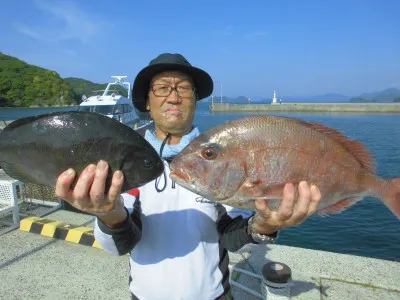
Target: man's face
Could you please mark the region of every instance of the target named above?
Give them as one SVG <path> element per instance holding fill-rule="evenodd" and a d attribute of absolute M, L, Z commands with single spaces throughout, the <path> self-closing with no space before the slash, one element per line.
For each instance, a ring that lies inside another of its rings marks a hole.
<path fill-rule="evenodd" d="M 191 77 L 181 72 L 175 71 L 169 71 L 160 73 L 153 77 L 150 86 L 148 97 L 147 109 L 150 111 L 155 123 L 156 129 L 166 133 L 170 133 L 174 135 L 184 135 L 191 131 L 196 105 L 195 92 L 187 92 L 195 89 Z M 161 96 L 155 94 L 161 94 L 170 87 L 182 89 L 181 95 L 178 95 L 177 90 L 172 90 L 168 96 Z"/>

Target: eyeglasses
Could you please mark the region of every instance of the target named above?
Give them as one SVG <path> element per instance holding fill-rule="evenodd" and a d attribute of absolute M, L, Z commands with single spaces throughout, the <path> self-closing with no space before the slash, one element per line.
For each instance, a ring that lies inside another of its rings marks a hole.
<path fill-rule="evenodd" d="M 177 92 L 178 96 L 183 97 L 193 97 L 195 89 L 194 87 L 190 86 L 181 86 L 173 87 L 168 85 L 156 84 L 151 86 L 151 89 L 155 96 L 166 97 L 168 97 L 172 92 L 174 90 Z"/>

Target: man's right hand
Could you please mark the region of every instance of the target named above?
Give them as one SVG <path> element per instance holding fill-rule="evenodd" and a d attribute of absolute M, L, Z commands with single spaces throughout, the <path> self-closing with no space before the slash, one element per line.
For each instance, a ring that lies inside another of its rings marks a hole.
<path fill-rule="evenodd" d="M 73 169 L 69 169 L 59 176 L 56 185 L 56 197 L 61 198 L 74 207 L 82 211 L 96 215 L 109 227 L 113 227 L 121 223 L 128 217 L 120 196 L 121 189 L 124 181 L 122 172 L 118 170 L 114 172 L 112 179 L 111 185 L 107 194 L 105 194 L 105 185 L 109 167 L 107 162 L 103 161 L 99 161 L 97 165 L 91 164 L 86 167 L 81 174 L 73 190 L 70 186 L 74 180 L 76 173 Z"/>

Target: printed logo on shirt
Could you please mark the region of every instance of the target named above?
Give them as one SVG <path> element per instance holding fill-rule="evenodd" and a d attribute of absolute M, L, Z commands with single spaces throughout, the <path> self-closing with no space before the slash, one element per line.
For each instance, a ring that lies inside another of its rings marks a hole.
<path fill-rule="evenodd" d="M 203 203 L 214 204 L 215 206 L 215 202 L 209 200 L 204 198 L 205 197 L 198 197 L 194 199 L 196 200 L 195 201 L 199 203 Z"/>

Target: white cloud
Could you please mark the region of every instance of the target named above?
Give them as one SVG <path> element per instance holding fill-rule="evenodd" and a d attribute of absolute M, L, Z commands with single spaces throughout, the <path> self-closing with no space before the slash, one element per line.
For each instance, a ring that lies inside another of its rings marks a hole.
<path fill-rule="evenodd" d="M 42 39 L 42 38 L 41 34 L 34 29 L 28 27 L 22 24 L 18 23 L 15 24 L 15 25 L 18 31 L 23 34 L 31 37 L 37 39 Z"/>
<path fill-rule="evenodd" d="M 259 30 L 261 31 L 257 31 L 247 34 L 246 37 L 248 39 L 252 39 L 268 35 L 268 33 L 269 32 L 265 31 Z"/>
<path fill-rule="evenodd" d="M 76 39 L 83 43 L 88 43 L 91 39 L 101 35 L 106 26 L 111 26 L 100 18 L 79 8 L 76 4 L 70 1 L 51 1 L 37 0 L 34 2 L 37 9 L 45 13 L 48 16 L 45 18 L 41 18 L 41 25 L 29 26 L 25 24 L 18 24 L 17 28 L 19 32 L 31 37 L 42 40 L 55 42 L 63 40 Z"/>

